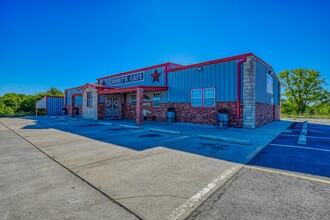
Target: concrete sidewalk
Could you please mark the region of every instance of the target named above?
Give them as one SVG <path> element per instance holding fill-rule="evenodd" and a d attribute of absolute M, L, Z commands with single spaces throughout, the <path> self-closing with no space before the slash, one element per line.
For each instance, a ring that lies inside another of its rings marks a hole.
<path fill-rule="evenodd" d="M 68 119 L 35 117 L 31 118 L 0 119 L 2 122 L 21 135 L 45 153 L 95 187 L 142 218 L 147 219 L 182 219 L 186 217 L 208 197 L 224 183 L 259 151 L 290 125 L 290 122 L 276 122 L 255 130 L 237 129 L 232 128 L 225 130 L 218 129 L 213 126 L 201 126 L 182 124 L 171 124 L 151 122 L 146 122 L 140 130 L 120 128 L 119 124 L 130 124 L 130 121 L 112 121 L 115 125 L 111 126 L 88 120 L 74 120 Z M 219 135 L 228 137 L 249 139 L 252 144 L 248 146 L 198 139 L 199 134 Z M 174 130 L 180 130 L 181 135 L 161 134 L 149 131 L 150 128 Z"/>
<path fill-rule="evenodd" d="M 135 216 L 123 208 L 109 200 L 107 197 L 96 190 L 42 153 L 29 143 L 1 124 L 0 125 L 0 209 L 0 219 L 31 219 L 31 220 L 44 219 L 137 219 Z"/>

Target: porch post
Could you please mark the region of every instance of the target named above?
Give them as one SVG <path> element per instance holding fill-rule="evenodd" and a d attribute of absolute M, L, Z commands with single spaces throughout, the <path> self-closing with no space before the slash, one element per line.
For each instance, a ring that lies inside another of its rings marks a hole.
<path fill-rule="evenodd" d="M 136 94 L 136 124 L 138 125 L 142 125 L 143 123 L 143 88 L 138 88 Z"/>
<path fill-rule="evenodd" d="M 71 117 L 74 117 L 74 111 L 75 103 L 75 99 L 73 98 L 75 98 L 72 94 L 71 99 Z"/>

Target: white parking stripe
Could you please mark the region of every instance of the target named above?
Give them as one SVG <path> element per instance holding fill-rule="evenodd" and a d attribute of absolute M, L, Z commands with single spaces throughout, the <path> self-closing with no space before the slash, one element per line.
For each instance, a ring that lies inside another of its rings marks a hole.
<path fill-rule="evenodd" d="M 263 168 L 254 166 L 246 165 L 245 167 L 256 170 L 272 173 L 284 175 L 298 178 L 302 179 L 307 180 L 318 182 L 329 184 L 330 184 L 330 181 L 328 180 L 317 178 L 305 176 L 303 175 L 295 174 L 287 172 L 280 171 L 272 169 Z"/>
<path fill-rule="evenodd" d="M 309 147 L 297 146 L 293 145 L 277 144 L 270 144 L 268 145 L 275 146 L 279 146 L 293 148 L 298 148 L 312 150 L 321 151 L 330 152 L 330 150 L 326 149 L 314 148 Z"/>
<path fill-rule="evenodd" d="M 188 138 L 190 136 L 182 136 L 180 137 L 171 139 L 163 141 L 159 142 L 161 143 L 165 143 L 167 142 L 176 141 L 182 139 Z"/>
<path fill-rule="evenodd" d="M 330 140 L 330 138 L 326 137 L 311 136 L 307 136 L 309 135 L 305 136 L 308 138 L 323 139 Z M 282 134 L 280 135 L 286 136 L 299 137 L 299 135 L 286 134 Z"/>
<path fill-rule="evenodd" d="M 219 176 L 217 177 L 210 183 L 196 194 L 188 199 L 188 200 L 181 205 L 175 210 L 173 211 L 171 215 L 169 215 L 167 219 L 171 220 L 175 220 L 177 219 L 186 212 L 186 209 L 192 207 L 198 202 L 209 192 L 219 184 L 217 183 L 225 179 L 231 174 L 239 168 L 239 166 L 235 166 L 228 169 L 223 173 Z"/>

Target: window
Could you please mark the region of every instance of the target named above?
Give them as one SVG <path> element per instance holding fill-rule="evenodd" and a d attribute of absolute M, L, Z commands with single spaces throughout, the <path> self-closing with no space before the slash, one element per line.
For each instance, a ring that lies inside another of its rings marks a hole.
<path fill-rule="evenodd" d="M 192 89 L 191 94 L 191 106 L 194 107 L 202 107 L 202 89 Z"/>
<path fill-rule="evenodd" d="M 133 95 L 132 93 L 131 98 L 131 106 L 136 106 L 136 95 Z"/>
<path fill-rule="evenodd" d="M 273 77 L 269 74 L 267 74 L 266 85 L 266 87 L 267 93 L 272 94 L 273 94 Z"/>
<path fill-rule="evenodd" d="M 204 88 L 203 91 L 203 106 L 206 107 L 214 107 L 215 105 L 215 88 Z"/>
<path fill-rule="evenodd" d="M 202 89 L 192 89 L 191 92 L 191 106 L 194 107 L 214 107 L 215 105 L 215 88 L 206 88 Z"/>
<path fill-rule="evenodd" d="M 87 92 L 87 107 L 92 107 L 92 93 L 91 92 Z"/>
<path fill-rule="evenodd" d="M 160 94 L 161 93 L 157 92 L 153 94 L 153 106 L 155 107 L 159 107 L 160 105 Z"/>

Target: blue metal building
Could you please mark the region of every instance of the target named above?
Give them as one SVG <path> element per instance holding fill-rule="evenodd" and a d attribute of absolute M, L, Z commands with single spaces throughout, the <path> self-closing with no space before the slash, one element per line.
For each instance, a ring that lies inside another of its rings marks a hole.
<path fill-rule="evenodd" d="M 119 119 L 124 118 L 135 119 L 137 124 L 142 124 L 146 114 L 159 121 L 165 121 L 167 109 L 171 107 L 175 109 L 177 121 L 190 123 L 217 124 L 216 116 L 219 109 L 225 109 L 229 110 L 230 125 L 237 127 L 255 128 L 271 122 L 280 118 L 280 83 L 271 66 L 251 53 L 184 66 L 173 63 L 166 63 L 134 70 L 99 78 L 95 84 L 89 83 L 82 87 L 66 90 L 65 94 L 66 106 L 72 106 L 72 97 L 77 93 L 81 94 L 82 116 L 86 118 L 99 119 Z"/>
<path fill-rule="evenodd" d="M 46 111 L 46 115 L 60 115 L 62 114 L 62 110 L 64 107 L 64 98 L 59 96 L 45 96 L 36 103 L 36 116 L 37 114 L 37 110 L 40 109 L 45 109 Z"/>

